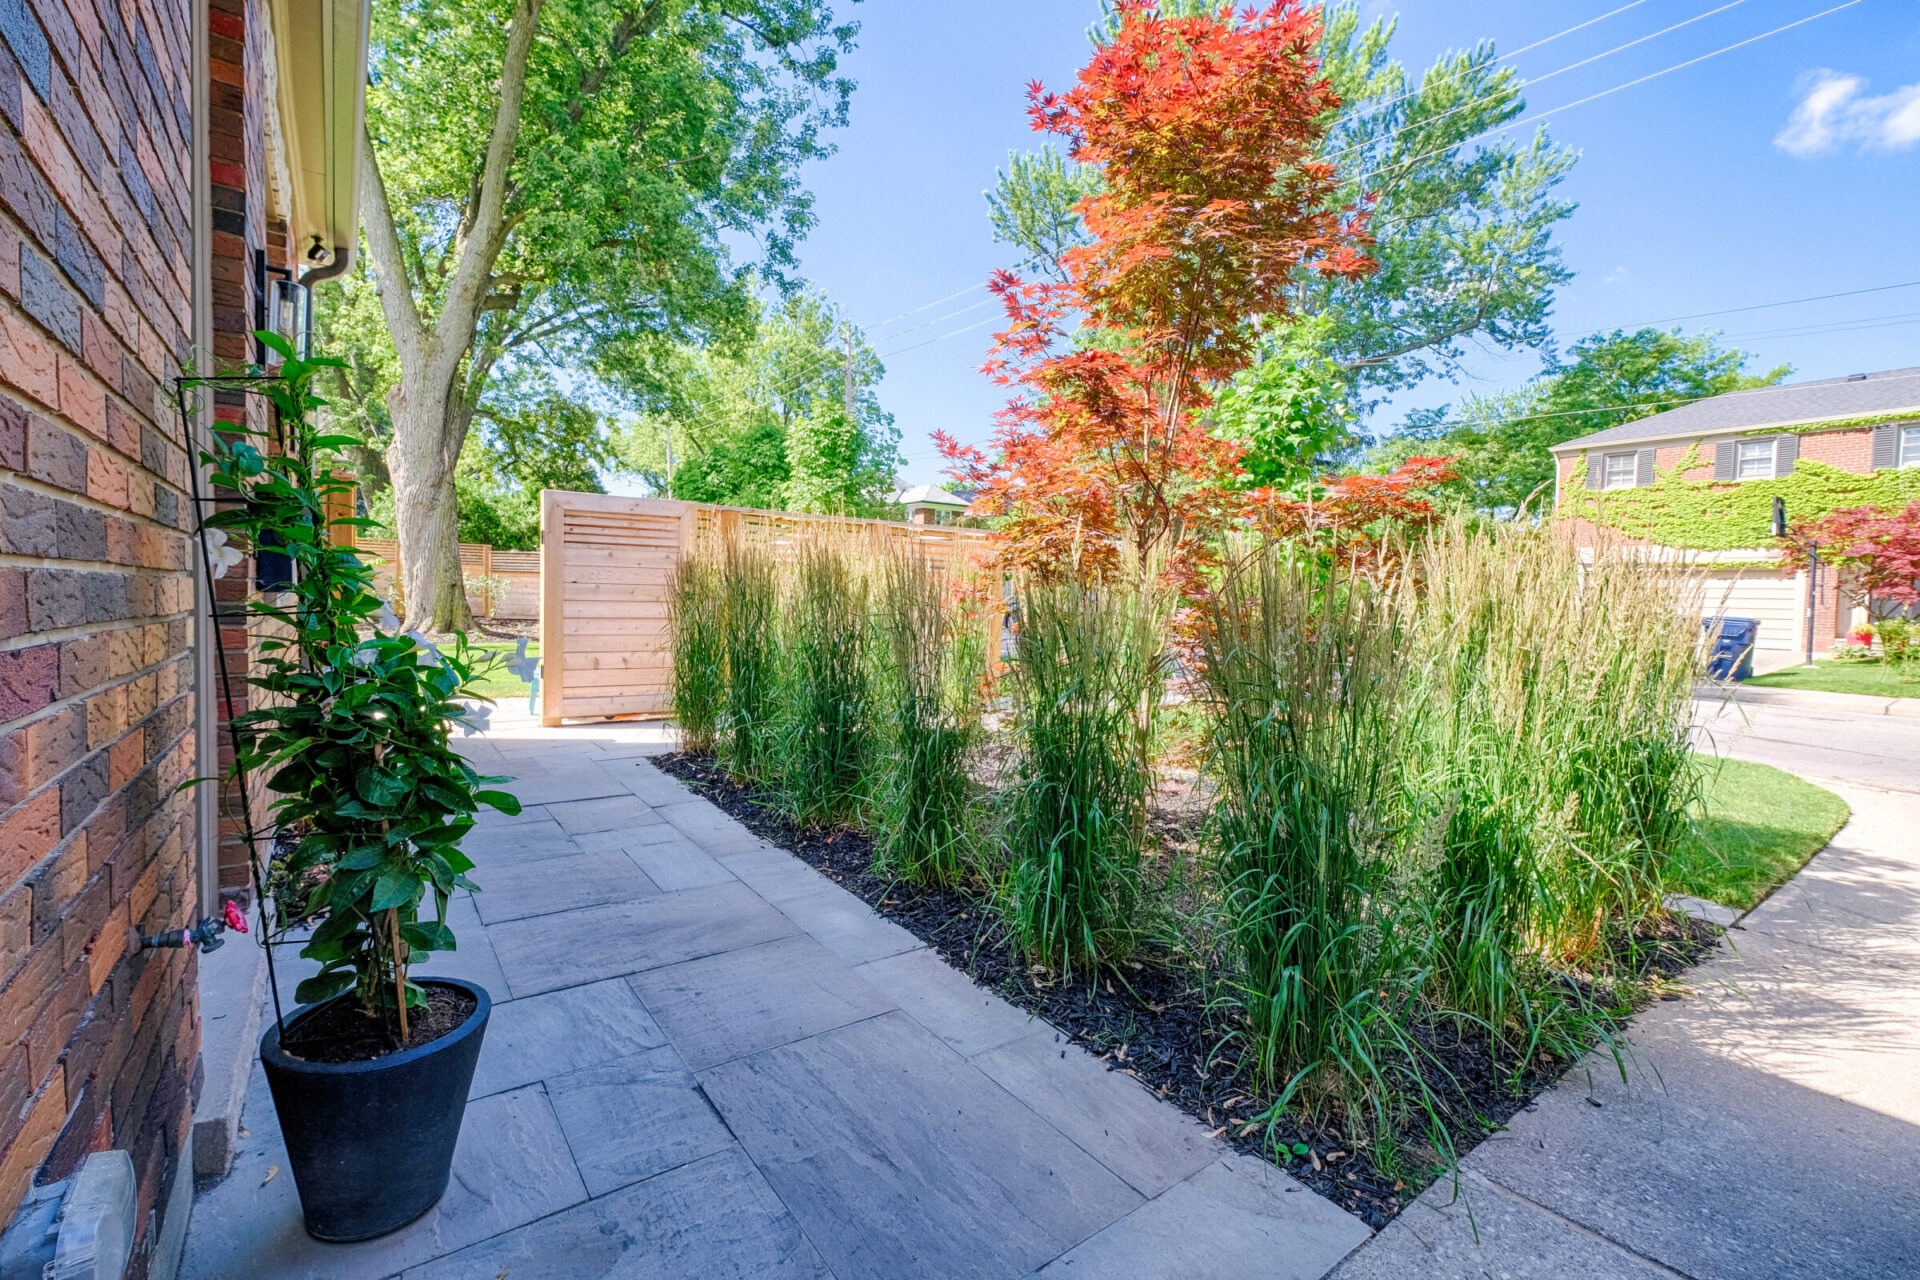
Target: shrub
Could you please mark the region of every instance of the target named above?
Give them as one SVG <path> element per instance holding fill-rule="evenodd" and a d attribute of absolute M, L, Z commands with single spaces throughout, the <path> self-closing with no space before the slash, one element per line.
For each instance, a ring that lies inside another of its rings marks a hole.
<path fill-rule="evenodd" d="M 778 745 L 779 650 L 777 568 L 772 553 L 762 546 L 731 539 L 719 550 L 719 630 L 725 661 L 724 691 L 717 720 L 716 754 L 733 776 L 749 783 L 771 779 Z"/>
<path fill-rule="evenodd" d="M 986 634 L 958 585 L 932 570 L 912 551 L 896 547 L 880 563 L 876 647 L 887 745 L 876 785 L 875 868 L 924 884 L 955 885 L 967 875 L 974 857 L 975 797 L 970 765 L 980 736 L 979 694 L 986 662 Z"/>
<path fill-rule="evenodd" d="M 1076 964 L 1118 958 L 1134 943 L 1140 857 L 1150 780 L 1147 748 L 1164 678 L 1162 642 L 1167 610 L 1160 592 L 1110 580 L 1089 586 L 1025 578 L 1019 584 L 1020 625 L 1011 680 L 1017 717 L 1018 755 L 1006 834 L 1011 862 L 1008 887 L 1009 925 L 1022 950 L 1035 961 L 1069 973 Z M 1149 583 L 1154 575 L 1141 571 L 1132 581 Z"/>
<path fill-rule="evenodd" d="M 1408 1002 L 1398 945 L 1383 895 L 1397 842 L 1403 701 L 1396 622 L 1371 587 L 1357 580 L 1331 579 L 1269 545 L 1237 560 L 1210 599 L 1202 632 L 1202 678 L 1214 718 L 1213 766 L 1219 785 L 1212 832 L 1228 930 L 1238 962 L 1255 1072 L 1265 1087 L 1278 1087 L 1280 1108 L 1297 1099 L 1310 1108 L 1335 1093 L 1369 1092 L 1378 1107 L 1395 1092 L 1383 1079 L 1407 1058 L 1399 1029 Z"/>
<path fill-rule="evenodd" d="M 781 802 L 791 818 L 800 823 L 844 823 L 855 819 L 863 802 L 873 749 L 868 655 L 869 591 L 863 566 L 849 545 L 830 537 L 814 537 L 801 542 L 783 572 L 777 773 Z"/>
<path fill-rule="evenodd" d="M 282 547 L 296 568 L 286 592 L 247 601 L 247 609 L 270 623 L 250 685 L 264 695 L 254 708 L 233 717 L 235 775 L 262 774 L 275 797 L 272 815 L 291 845 L 277 869 L 279 925 L 321 918 L 301 953 L 321 967 L 295 991 L 302 1004 L 353 992 L 363 1011 L 409 1039 L 408 1011 L 427 1000 L 409 973 L 425 954 L 456 947 L 445 913 L 455 890 L 476 888 L 465 875 L 474 866 L 459 847 L 482 804 L 513 814 L 521 810 L 513 795 L 487 788 L 508 779 L 479 776 L 449 744 L 453 726 L 484 724 L 484 709 L 469 705 L 480 663 L 461 635 L 445 654 L 413 634 L 390 634 L 375 623 L 386 607 L 373 593 L 374 574 L 350 548 L 336 546 L 329 535 L 328 501 L 352 489 L 351 481 L 315 471 L 314 454 L 358 441 L 320 433 L 314 424 L 313 377 L 338 361 L 298 359 L 282 338 L 266 332 L 258 336 L 284 358 L 279 379 L 230 382 L 216 377 L 193 385 L 221 390 L 261 388 L 270 400 L 286 447 L 264 454 L 242 427 L 222 431 L 202 455 L 214 485 L 243 499 L 206 517 L 204 526 Z M 432 919 L 421 910 L 429 894 L 435 903 Z"/>
<path fill-rule="evenodd" d="M 1432 830 L 1428 888 L 1440 999 L 1503 1030 L 1553 1014 L 1536 1000 L 1553 982 L 1541 964 L 1605 967 L 1611 944 L 1661 907 L 1660 868 L 1665 857 L 1686 840 L 1700 781 L 1689 746 L 1691 686 L 1698 658 L 1687 574 L 1657 572 L 1612 547 L 1586 554 L 1552 533 L 1517 527 L 1478 529 L 1454 521 L 1420 547 L 1402 602 L 1413 629 L 1409 658 L 1417 693 L 1411 724 L 1419 742 L 1408 804 Z"/>
<path fill-rule="evenodd" d="M 726 658 L 722 566 L 714 557 L 697 552 L 683 558 L 675 570 L 669 588 L 669 622 L 672 646 L 672 679 L 671 706 L 683 750 L 704 754 L 714 752 L 726 703 Z"/>

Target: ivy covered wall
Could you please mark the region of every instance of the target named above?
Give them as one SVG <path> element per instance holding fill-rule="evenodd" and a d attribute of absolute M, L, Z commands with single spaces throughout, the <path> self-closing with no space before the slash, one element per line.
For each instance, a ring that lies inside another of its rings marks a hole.
<path fill-rule="evenodd" d="M 1588 490 L 1586 456 L 1577 456 L 1562 488 L 1561 515 L 1584 518 L 1629 536 L 1667 546 L 1705 551 L 1728 551 L 1765 547 L 1771 542 L 1772 498 L 1783 497 L 1791 520 L 1812 519 L 1836 508 L 1865 506 L 1896 507 L 1920 499 L 1920 468 L 1884 469 L 1863 474 L 1803 457 L 1790 474 L 1775 479 L 1734 482 L 1682 479 L 1705 462 L 1696 444 L 1671 468 L 1656 468 L 1655 483 L 1631 489 Z"/>

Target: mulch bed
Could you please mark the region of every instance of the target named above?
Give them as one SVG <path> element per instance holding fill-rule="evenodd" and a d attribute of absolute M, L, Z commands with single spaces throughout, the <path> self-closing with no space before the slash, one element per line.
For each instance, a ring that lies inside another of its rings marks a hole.
<path fill-rule="evenodd" d="M 1297 1179 L 1377 1229 L 1392 1219 L 1426 1184 L 1420 1174 L 1382 1170 L 1334 1124 L 1308 1124 L 1285 1118 L 1271 1128 L 1253 1120 L 1268 1108 L 1236 1054 L 1234 1027 L 1209 1005 L 1209 965 L 1148 948 L 1127 963 L 1073 984 L 1050 982 L 1022 962 L 984 895 L 887 879 L 872 872 L 872 842 L 862 832 L 795 827 L 755 789 L 735 783 L 711 757 L 679 753 L 653 757 L 653 764 L 680 779 L 762 838 L 787 849 L 909 931 L 983 986 L 1050 1023 L 1062 1033 L 1201 1120 L 1237 1149 L 1278 1163 Z M 1548 1088 L 1570 1064 L 1541 1060 L 1516 1077 L 1516 1063 L 1490 1059 L 1485 1040 L 1446 1022 L 1419 1028 L 1423 1047 L 1442 1068 L 1435 1090 L 1456 1156 L 1464 1154 Z M 1670 979 L 1697 962 L 1715 945 L 1719 931 L 1702 921 L 1682 921 L 1645 951 L 1647 971 Z M 1164 839 L 1188 826 L 1190 815 L 1156 815 L 1155 829 Z M 1438 1166 L 1439 1158 L 1409 1153 L 1407 1166 Z M 1311 1150 L 1304 1158 L 1275 1154 L 1300 1142 Z"/>

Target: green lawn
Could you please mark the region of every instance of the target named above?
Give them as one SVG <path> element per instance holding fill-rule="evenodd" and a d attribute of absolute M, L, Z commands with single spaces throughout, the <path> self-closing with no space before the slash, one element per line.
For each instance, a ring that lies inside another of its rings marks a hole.
<path fill-rule="evenodd" d="M 1904 679 L 1891 667 L 1876 659 L 1863 660 L 1829 660 L 1817 662 L 1814 667 L 1797 666 L 1754 678 L 1744 683 L 1754 686 L 1809 690 L 1886 697 L 1920 697 L 1920 671 L 1914 672 L 1911 678 Z"/>
<path fill-rule="evenodd" d="M 529 685 L 515 676 L 501 665 L 476 682 L 476 689 L 497 702 L 510 702 L 516 699 L 525 699 L 529 693 Z M 476 651 L 510 657 L 515 653 L 517 641 L 474 641 L 469 647 Z M 535 641 L 528 646 L 529 656 L 539 657 L 540 645 Z"/>
<path fill-rule="evenodd" d="M 1705 811 L 1695 842 L 1670 860 L 1667 869 L 1668 889 L 1741 909 L 1753 906 L 1827 844 L 1851 814 L 1848 805 L 1836 795 L 1769 766 L 1731 759 L 1708 759 Z"/>

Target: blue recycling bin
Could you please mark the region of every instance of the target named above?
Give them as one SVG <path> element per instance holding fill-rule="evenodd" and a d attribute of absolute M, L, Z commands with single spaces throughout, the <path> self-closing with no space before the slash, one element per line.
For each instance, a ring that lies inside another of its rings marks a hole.
<path fill-rule="evenodd" d="M 1704 618 L 1703 625 L 1709 642 L 1708 673 L 1714 679 L 1724 681 L 1743 681 L 1753 676 L 1753 653 L 1757 643 L 1759 620 L 1736 617 Z"/>

